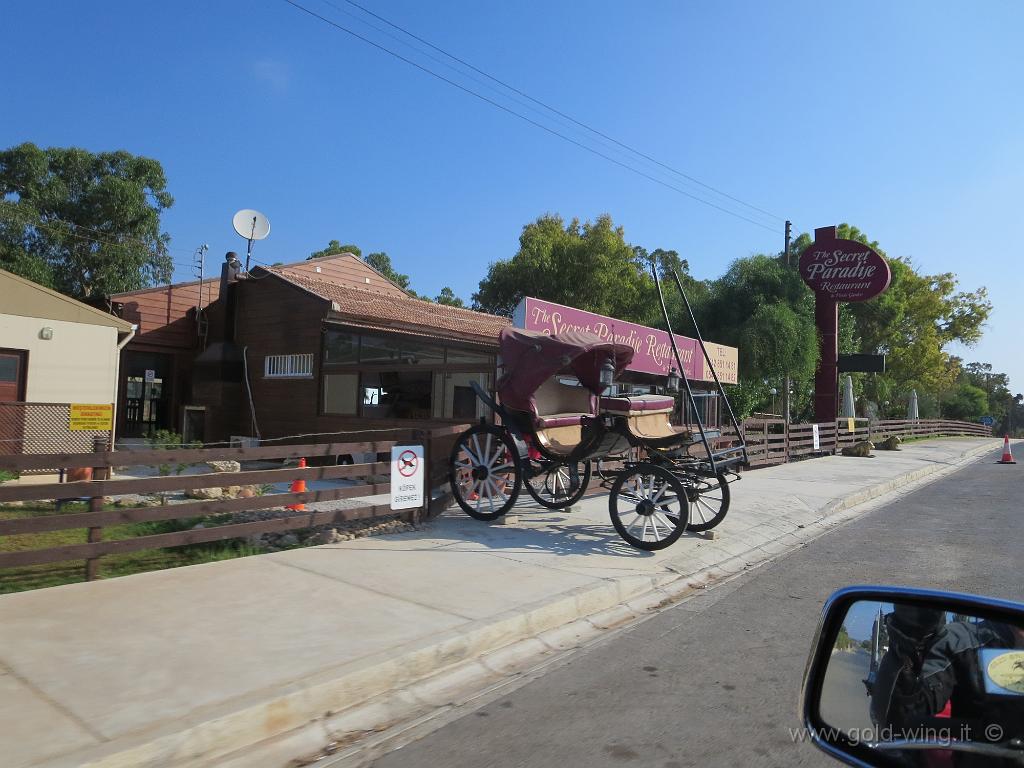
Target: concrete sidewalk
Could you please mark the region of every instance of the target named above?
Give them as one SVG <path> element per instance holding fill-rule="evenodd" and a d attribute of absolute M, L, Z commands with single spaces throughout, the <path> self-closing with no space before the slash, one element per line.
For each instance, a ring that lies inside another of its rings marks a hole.
<path fill-rule="evenodd" d="M 875 460 L 829 457 L 749 472 L 732 487 L 732 507 L 715 541 L 689 534 L 658 554 L 634 550 L 618 539 L 608 520 L 606 496 L 587 499 L 568 514 L 521 503 L 518 525 L 485 524 L 451 511 L 422 531 L 0 596 L 0 748 L 5 766 L 193 766 L 218 764 L 221 757 L 268 738 L 318 722 L 315 740 L 345 739 L 345 710 L 397 690 L 409 714 L 450 701 L 450 681 L 429 676 L 475 663 L 474 674 L 501 674 L 509 648 L 542 650 L 573 645 L 581 619 L 590 629 L 616 625 L 703 585 L 776 557 L 856 513 L 851 507 L 925 477 L 948 471 L 1000 446 L 996 439 L 950 439 L 908 444 L 902 452 L 878 452 Z M 399 717 L 392 711 L 381 711 L 381 721 Z"/>

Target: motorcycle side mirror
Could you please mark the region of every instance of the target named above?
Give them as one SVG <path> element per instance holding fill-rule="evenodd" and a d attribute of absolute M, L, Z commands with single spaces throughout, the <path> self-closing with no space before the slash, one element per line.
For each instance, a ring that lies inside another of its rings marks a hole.
<path fill-rule="evenodd" d="M 1024 604 L 963 594 L 895 587 L 867 586 L 845 588 L 832 595 L 824 606 L 805 671 L 800 708 L 807 735 L 821 749 L 838 760 L 856 766 L 952 765 L 974 760 L 994 765 L 1024 766 Z"/>

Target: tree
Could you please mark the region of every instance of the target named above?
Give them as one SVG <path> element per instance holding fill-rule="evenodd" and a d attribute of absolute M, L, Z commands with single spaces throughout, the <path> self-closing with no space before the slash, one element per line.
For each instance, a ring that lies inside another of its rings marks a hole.
<path fill-rule="evenodd" d="M 622 319 L 649 324 L 656 323 L 660 313 L 653 291 L 653 282 L 646 272 L 646 265 L 638 263 L 638 252 L 625 241 L 623 229 L 614 225 L 609 214 L 600 215 L 594 222 L 581 223 L 577 218 L 567 223 L 558 215 L 546 214 L 524 227 L 519 239 L 519 249 L 512 258 L 491 263 L 473 298 L 474 308 L 509 317 L 518 303 L 527 295 Z"/>
<path fill-rule="evenodd" d="M 408 275 L 398 273 L 394 268 L 390 258 L 386 252 L 377 252 L 368 254 L 363 260 L 390 281 L 414 296 L 417 296 L 409 287 L 410 279 Z"/>
<path fill-rule="evenodd" d="M 434 300 L 436 303 L 461 308 L 466 306 L 462 299 L 455 295 L 452 289 L 446 286 L 442 289 L 440 293 Z"/>
<path fill-rule="evenodd" d="M 341 244 L 340 241 L 332 239 L 325 249 L 311 253 L 306 259 L 309 260 L 335 255 L 348 252 L 353 254 L 358 257 L 362 257 L 361 249 L 357 246 L 352 244 Z"/>
<path fill-rule="evenodd" d="M 984 390 L 966 382 L 962 382 L 950 396 L 942 402 L 942 413 L 948 418 L 969 421 L 975 421 L 986 414 L 989 406 L 987 394 Z"/>
<path fill-rule="evenodd" d="M 138 289 L 169 280 L 174 266 L 167 249 L 170 237 L 160 230 L 160 214 L 173 205 L 162 166 L 157 160 L 133 155 L 124 151 L 93 153 L 77 148 L 40 148 L 30 142 L 0 152 L 0 266 L 77 298 Z"/>
<path fill-rule="evenodd" d="M 811 379 L 818 361 L 818 345 L 813 316 L 813 296 L 797 275 L 773 256 L 757 255 L 736 260 L 724 276 L 712 284 L 703 319 L 707 329 L 706 334 L 721 343 L 740 347 L 740 377 L 752 379 L 767 379 L 778 384 L 787 373 L 794 379 Z"/>

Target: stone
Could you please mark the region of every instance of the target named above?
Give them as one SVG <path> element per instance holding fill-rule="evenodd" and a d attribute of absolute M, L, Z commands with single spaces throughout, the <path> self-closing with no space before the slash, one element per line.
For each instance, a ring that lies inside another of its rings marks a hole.
<path fill-rule="evenodd" d="M 222 460 L 220 461 L 209 461 L 205 463 L 213 472 L 218 473 L 239 472 L 241 467 L 239 462 L 232 460 Z"/>
<path fill-rule="evenodd" d="M 192 525 L 192 530 L 198 530 L 205 529 L 205 525 L 202 523 L 198 523 L 193 526 Z"/>
<path fill-rule="evenodd" d="M 214 500 L 223 498 L 223 488 L 212 487 L 214 488 L 199 488 L 189 489 L 185 494 L 187 498 L 203 500 Z"/>
<path fill-rule="evenodd" d="M 316 543 L 321 544 L 330 544 L 335 543 L 341 539 L 341 537 L 337 530 L 333 528 L 327 528 L 319 533 L 316 538 Z"/>
<path fill-rule="evenodd" d="M 241 486 L 225 486 L 221 488 L 223 498 L 232 498 L 236 496 L 239 492 L 241 490 Z"/>
<path fill-rule="evenodd" d="M 280 547 L 291 547 L 299 545 L 299 538 L 294 534 L 290 533 L 286 533 L 279 538 L 277 544 Z"/>
<path fill-rule="evenodd" d="M 236 495 L 239 498 L 252 498 L 256 496 L 255 491 L 248 487 L 242 487 Z"/>

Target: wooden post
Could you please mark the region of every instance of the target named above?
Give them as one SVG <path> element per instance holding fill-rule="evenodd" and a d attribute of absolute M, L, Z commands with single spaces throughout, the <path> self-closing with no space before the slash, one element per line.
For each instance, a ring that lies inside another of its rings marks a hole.
<path fill-rule="evenodd" d="M 85 570 L 85 579 L 89 581 L 96 580 L 99 576 L 99 557 L 86 559 Z M 100 453 L 108 450 L 109 442 L 109 436 L 95 436 L 93 445 L 94 453 Z M 87 538 L 87 543 L 97 543 L 102 541 L 102 526 L 88 527 Z M 103 511 L 103 495 L 89 497 L 89 512 L 96 513 Z M 109 469 L 105 466 L 94 466 L 92 472 L 92 480 L 104 480 L 109 479 Z M 102 463 L 97 460 L 95 464 Z"/>
<path fill-rule="evenodd" d="M 413 510 L 414 519 L 412 523 L 417 524 L 423 521 L 429 519 L 432 496 L 433 480 L 433 432 L 429 430 L 421 432 L 424 449 L 424 495 L 422 508 L 418 510 Z"/>

